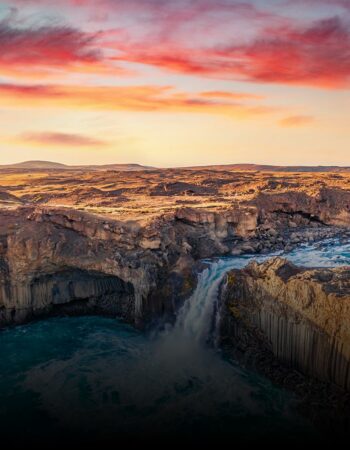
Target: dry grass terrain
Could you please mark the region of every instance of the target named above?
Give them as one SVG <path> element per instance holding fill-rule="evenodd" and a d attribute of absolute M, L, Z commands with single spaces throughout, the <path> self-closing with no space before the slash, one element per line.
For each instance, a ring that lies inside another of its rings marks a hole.
<path fill-rule="evenodd" d="M 122 171 L 23 170 L 4 169 L 0 170 L 0 208 L 9 208 L 22 204 L 39 205 L 53 207 L 66 207 L 80 210 L 121 220 L 135 220 L 146 222 L 160 214 L 166 213 L 183 206 L 219 210 L 229 208 L 232 202 L 250 200 L 261 192 L 277 192 L 300 191 L 315 195 L 323 186 L 350 189 L 350 173 L 280 172 L 234 171 L 220 171 L 202 168 L 203 169 L 172 169 L 128 172 Z"/>

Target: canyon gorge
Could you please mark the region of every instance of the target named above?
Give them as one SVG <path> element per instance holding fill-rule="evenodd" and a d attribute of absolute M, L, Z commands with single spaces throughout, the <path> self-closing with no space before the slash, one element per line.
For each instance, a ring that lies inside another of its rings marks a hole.
<path fill-rule="evenodd" d="M 208 169 L 168 170 L 166 184 L 164 171 L 153 170 L 132 172 L 102 171 L 92 173 L 59 170 L 45 171 L 4 169 L 0 175 L 0 327 L 22 324 L 38 318 L 95 315 L 118 317 L 140 329 L 148 329 L 155 323 L 174 323 L 179 311 L 198 287 L 198 276 L 216 259 L 247 261 L 231 268 L 230 263 L 215 281 L 217 300 L 211 307 L 216 309 L 217 341 L 241 362 L 252 366 L 275 382 L 302 394 L 307 399 L 315 395 L 315 388 L 305 392 L 306 380 L 314 380 L 318 390 L 329 385 L 337 401 L 343 397 L 342 418 L 347 421 L 349 411 L 348 394 L 350 390 L 350 295 L 349 266 L 337 262 L 329 267 L 305 265 L 292 259 L 295 249 L 315 246 L 323 242 L 338 242 L 339 247 L 348 245 L 350 234 L 350 175 L 346 173 L 273 173 L 234 171 L 216 171 Z M 295 381 L 284 381 L 294 370 L 301 374 L 303 389 Z"/>

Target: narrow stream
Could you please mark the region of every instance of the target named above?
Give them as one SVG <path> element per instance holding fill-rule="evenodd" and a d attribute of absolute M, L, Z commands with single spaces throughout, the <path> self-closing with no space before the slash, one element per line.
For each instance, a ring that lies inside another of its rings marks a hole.
<path fill-rule="evenodd" d="M 314 439 L 317 433 L 295 410 L 296 401 L 291 394 L 273 386 L 269 381 L 225 359 L 207 340 L 215 331 L 217 316 L 215 312 L 218 288 L 224 274 L 230 269 L 244 267 L 253 257 L 243 256 L 212 261 L 199 277 L 197 289 L 178 312 L 176 324 L 159 333 L 146 335 L 117 320 L 98 317 L 54 318 L 8 329 L 0 333 L 0 430 L 3 438 L 14 436 L 20 428 L 23 439 L 59 438 L 63 434 L 79 438 L 110 438 L 119 440 L 123 437 L 187 437 L 209 439 L 217 436 L 250 441 L 266 438 L 282 439 L 287 435 L 289 440 Z M 286 256 L 295 263 L 306 266 L 332 266 L 350 264 L 350 245 L 343 245 L 334 239 L 319 245 L 298 248 Z"/>

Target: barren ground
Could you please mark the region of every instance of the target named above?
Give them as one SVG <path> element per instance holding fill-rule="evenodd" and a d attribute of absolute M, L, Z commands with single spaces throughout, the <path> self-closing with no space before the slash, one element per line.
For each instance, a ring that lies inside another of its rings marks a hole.
<path fill-rule="evenodd" d="M 253 199 L 260 192 L 275 192 L 300 191 L 315 194 L 324 186 L 350 190 L 350 173 L 302 173 L 238 171 L 221 171 L 206 169 L 169 169 L 165 170 L 126 172 L 112 171 L 77 171 L 55 170 L 50 171 L 0 170 L 0 208 L 7 208 L 24 204 L 72 208 L 120 220 L 134 220 L 146 222 L 161 214 L 169 212 L 180 207 L 187 206 L 212 210 L 222 210 L 228 208 L 234 202 Z"/>

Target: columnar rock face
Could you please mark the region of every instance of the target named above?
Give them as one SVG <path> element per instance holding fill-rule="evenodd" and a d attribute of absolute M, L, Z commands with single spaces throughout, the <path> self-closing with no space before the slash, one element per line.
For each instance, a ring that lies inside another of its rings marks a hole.
<path fill-rule="evenodd" d="M 224 318 L 223 331 L 225 335 L 230 335 L 234 344 L 246 350 L 251 346 L 258 345 L 272 352 L 280 361 L 293 368 L 324 381 L 329 381 L 349 391 L 350 387 L 350 268 L 322 269 L 307 270 L 298 268 L 282 258 L 275 258 L 261 264 L 252 263 L 245 269 L 232 271 L 227 275 L 225 287 L 223 291 Z"/>
<path fill-rule="evenodd" d="M 31 280 L 30 284 L 16 284 L 7 289 L 3 285 L 1 295 L 4 307 L 0 309 L 0 323 L 18 323 L 46 313 L 68 314 L 112 314 L 123 317 L 127 317 L 134 312 L 129 310 L 133 306 L 134 292 L 132 285 L 124 282 L 117 277 L 109 276 L 104 274 L 73 269 L 39 276 Z"/>

